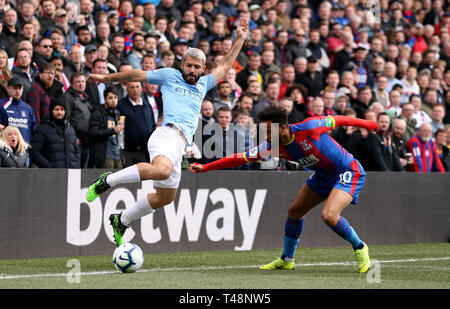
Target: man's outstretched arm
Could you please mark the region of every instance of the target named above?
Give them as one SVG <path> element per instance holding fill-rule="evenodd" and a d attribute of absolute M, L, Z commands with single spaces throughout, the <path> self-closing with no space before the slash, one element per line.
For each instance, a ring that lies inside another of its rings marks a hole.
<path fill-rule="evenodd" d="M 88 82 L 92 83 L 97 82 L 103 83 L 114 82 L 145 82 L 147 79 L 147 72 L 143 70 L 135 69 L 117 73 L 103 75 L 101 74 L 90 74 L 88 77 Z"/>
<path fill-rule="evenodd" d="M 247 37 L 248 27 L 248 20 L 244 18 L 239 19 L 239 24 L 236 30 L 237 38 L 230 49 L 227 53 L 221 60 L 216 68 L 213 69 L 211 73 L 214 76 L 216 84 L 225 77 L 226 73 L 230 70 L 240 51 Z"/>

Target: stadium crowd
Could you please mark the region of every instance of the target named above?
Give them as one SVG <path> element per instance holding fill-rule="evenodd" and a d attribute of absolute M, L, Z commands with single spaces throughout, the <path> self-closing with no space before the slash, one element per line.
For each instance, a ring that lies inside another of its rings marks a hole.
<path fill-rule="evenodd" d="M 377 120 L 380 130 L 374 135 L 361 128 L 340 127 L 331 132 L 332 137 L 357 158 L 368 171 L 390 171 L 444 172 L 450 169 L 450 4 L 441 0 L 324 1 L 320 0 L 182 0 L 0 0 L 0 167 L 119 168 L 148 160 L 147 139 L 162 121 L 162 101 L 159 87 L 147 83 L 87 84 L 89 73 L 104 74 L 134 69 L 153 70 L 165 67 L 179 69 L 184 52 L 190 47 L 201 48 L 207 57 L 207 74 L 233 45 L 237 21 L 243 17 L 249 20 L 249 36 L 233 67 L 203 101 L 199 126 L 201 139 L 187 149 L 186 162 L 209 162 L 227 154 L 248 150 L 258 144 L 258 112 L 271 104 L 279 104 L 287 110 L 290 123 L 300 122 L 310 117 L 325 115 L 342 115 Z M 273 161 L 248 164 L 242 169 L 302 169 L 296 162 Z M 206 157 L 201 150 L 212 144 L 216 157 Z"/>

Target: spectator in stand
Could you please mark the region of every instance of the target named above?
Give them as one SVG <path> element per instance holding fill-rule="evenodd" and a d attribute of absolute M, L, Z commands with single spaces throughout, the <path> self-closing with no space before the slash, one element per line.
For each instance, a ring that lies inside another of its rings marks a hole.
<path fill-rule="evenodd" d="M 321 97 L 317 97 L 313 99 L 310 104 L 310 109 L 307 113 L 308 117 L 312 117 L 325 116 L 325 111 L 324 102 Z"/>
<path fill-rule="evenodd" d="M 9 96 L 7 89 L 7 85 L 9 80 L 11 79 L 13 75 L 11 71 L 8 68 L 8 55 L 5 51 L 0 49 L 0 74 L 1 72 L 0 79 L 0 99 L 2 99 Z"/>
<path fill-rule="evenodd" d="M 81 168 L 92 167 L 92 162 L 90 165 L 89 146 L 89 119 L 93 110 L 93 108 L 85 91 L 86 89 L 86 79 L 83 73 L 77 72 L 72 75 L 69 90 L 62 96 L 66 109 L 65 118 L 71 125 L 74 129 L 77 137 L 77 143 L 80 153 L 80 164 Z"/>
<path fill-rule="evenodd" d="M 27 150 L 29 146 L 24 140 L 20 132 L 16 127 L 12 126 L 7 126 L 2 130 L 0 130 L 0 168 L 24 168 L 28 167 L 28 155 Z"/>
<path fill-rule="evenodd" d="M 75 130 L 65 118 L 65 105 L 62 99 L 53 99 L 50 104 L 50 112 L 49 119 L 41 124 L 33 135 L 31 142 L 30 158 L 33 165 L 42 168 L 80 168 L 80 158 L 76 138 Z"/>
<path fill-rule="evenodd" d="M 376 81 L 376 85 L 375 90 L 374 88 L 372 92 L 373 94 L 373 99 L 374 99 L 381 104 L 382 104 L 385 109 L 389 107 L 390 105 L 389 98 L 389 94 L 386 90 L 386 89 L 388 82 L 387 77 L 382 75 L 378 77 Z"/>
<path fill-rule="evenodd" d="M 111 86 L 109 83 L 101 83 L 95 84 L 87 83 L 86 90 L 89 100 L 89 102 L 94 109 L 99 107 L 104 104 L 104 91 L 106 87 Z M 107 60 L 103 59 L 96 59 L 93 64 L 93 69 L 92 73 L 99 74 L 108 74 L 107 64 Z"/>
<path fill-rule="evenodd" d="M 446 113 L 444 105 L 438 103 L 438 104 L 433 105 L 431 119 L 432 119 L 431 123 L 432 129 L 432 134 L 435 135 L 436 131 L 439 129 L 443 129 L 445 125 L 444 123 L 445 113 Z"/>
<path fill-rule="evenodd" d="M 304 85 L 308 90 L 308 95 L 312 97 L 318 96 L 323 88 L 323 84 L 324 78 L 322 72 L 318 71 L 318 66 L 319 64 L 317 58 L 314 56 L 309 56 L 307 59 L 307 71 L 300 76 L 298 80 L 299 83 Z"/>
<path fill-rule="evenodd" d="M 325 115 L 334 115 L 335 113 L 333 109 L 333 108 L 335 101 L 335 92 L 331 90 L 324 90 L 323 94 L 321 97 L 324 103 L 324 111 Z"/>
<path fill-rule="evenodd" d="M 13 76 L 19 78 L 23 86 L 23 90 L 22 99 L 26 100 L 26 96 L 28 91 L 29 90 L 34 79 L 37 74 L 38 70 L 30 64 L 32 63 L 31 58 L 27 49 L 19 49 L 16 53 L 15 60 L 18 66 L 13 67 L 12 70 Z"/>
<path fill-rule="evenodd" d="M 112 35 L 111 40 L 111 47 L 109 55 L 108 62 L 112 63 L 116 68 L 119 68 L 121 64 L 126 62 L 125 44 L 125 40 L 122 34 L 120 33 L 116 33 Z"/>
<path fill-rule="evenodd" d="M 132 42 L 133 42 L 131 51 L 128 53 L 127 60 L 132 67 L 136 69 L 142 69 L 142 59 L 145 53 L 144 48 L 145 44 L 144 35 L 141 33 L 135 33 L 133 37 Z"/>
<path fill-rule="evenodd" d="M 220 131 L 208 129 L 204 134 L 206 133 L 204 140 L 204 144 L 202 146 L 203 152 L 201 161 L 206 163 L 214 161 L 236 152 L 236 150 L 242 152 L 252 148 L 254 145 L 250 137 L 249 131 L 241 126 L 235 127 L 232 123 L 232 111 L 226 106 L 222 106 L 217 112 L 217 119 L 218 127 L 220 127 Z M 251 169 L 252 165 L 248 164 L 243 168 L 235 168 L 238 169 Z M 213 131 L 214 133 L 210 135 Z"/>
<path fill-rule="evenodd" d="M 412 104 L 410 103 L 406 103 L 402 105 L 401 109 L 401 113 L 398 117 L 404 120 L 407 126 L 406 128 L 406 132 L 404 134 L 406 140 L 409 140 L 412 136 L 416 134 L 417 129 L 416 131 L 417 124 L 416 126 L 416 121 L 413 116 L 414 114 L 414 108 Z"/>
<path fill-rule="evenodd" d="M 216 114 L 218 109 L 224 105 L 228 106 L 231 111 L 236 105 L 236 101 L 234 97 L 232 95 L 232 91 L 231 86 L 229 82 L 224 80 L 224 81 L 218 83 L 217 86 L 217 96 L 213 98 L 212 102 L 214 106 L 215 114 Z"/>
<path fill-rule="evenodd" d="M 342 27 L 343 26 L 338 23 L 333 23 L 331 26 L 331 33 L 329 37 L 327 39 L 328 52 L 331 66 L 333 66 L 334 60 L 335 55 L 345 47 L 345 35 L 343 35 L 342 31 Z"/>
<path fill-rule="evenodd" d="M 17 11 L 12 7 L 5 11 L 3 19 L 3 24 L 4 22 L 3 28 L 2 35 L 7 45 L 12 47 L 13 46 L 18 42 L 20 34 L 20 32 L 18 28 L 18 20 Z M 13 54 L 9 55 L 13 57 Z"/>
<path fill-rule="evenodd" d="M 417 172 L 440 172 L 444 173 L 445 171 L 441 161 L 440 161 L 436 146 L 432 139 L 432 129 L 431 124 L 424 123 L 419 129 L 416 135 L 409 140 L 407 144 L 407 148 L 410 153 L 412 153 L 413 159 L 413 163 L 409 170 Z"/>
<path fill-rule="evenodd" d="M 407 165 L 412 164 L 412 153 L 407 153 L 406 146 L 408 140 L 405 137 L 406 127 L 406 123 L 403 119 L 397 118 L 392 120 L 392 151 L 396 153 L 399 159 L 401 165 L 405 170 L 407 167 Z"/>
<path fill-rule="evenodd" d="M 437 130 L 434 136 L 435 136 L 435 141 L 437 152 L 444 168 L 446 172 L 450 172 L 450 149 L 448 145 L 446 145 L 447 141 L 448 138 L 447 133 L 444 129 L 437 129 Z"/>
<path fill-rule="evenodd" d="M 48 38 L 44 37 L 39 40 L 39 41 L 37 45 L 36 50 L 33 54 L 32 61 L 36 63 L 39 66 L 43 64 L 44 63 L 49 62 L 53 55 L 53 49 L 51 40 Z"/>
<path fill-rule="evenodd" d="M 291 113 L 289 114 L 288 121 L 290 123 L 296 123 L 302 121 L 308 117 L 308 112 L 309 108 L 306 104 L 304 97 L 304 93 L 305 91 L 303 86 L 299 84 L 295 84 L 288 88 L 286 92 L 286 96 L 292 98 L 293 102 L 293 107 Z"/>
<path fill-rule="evenodd" d="M 118 107 L 117 107 L 121 115 L 125 116 L 125 135 L 124 137 L 125 143 L 123 151 L 123 155 L 125 160 L 124 167 L 130 166 L 139 162 L 148 162 L 149 160 L 147 149 L 147 143 L 148 139 L 155 129 L 156 125 L 155 119 L 152 108 L 145 96 L 142 96 L 142 85 L 138 82 L 128 82 L 126 86 L 127 88 L 127 96 L 118 102 Z"/>
<path fill-rule="evenodd" d="M 335 100 L 334 106 L 333 109 L 336 115 L 344 115 L 346 110 L 350 107 L 350 101 L 348 96 L 344 93 L 339 92 Z"/>
<path fill-rule="evenodd" d="M 34 111 L 36 118 L 36 124 L 39 125 L 48 115 L 50 111 L 49 110 L 50 101 L 54 98 L 59 98 L 63 93 L 62 89 L 63 85 L 55 79 L 56 73 L 56 68 L 53 64 L 49 63 L 44 63 L 40 68 L 39 72 L 29 90 L 26 96 L 26 102 L 31 105 Z"/>
<path fill-rule="evenodd" d="M 250 75 L 254 75 L 258 78 L 257 79 L 261 86 L 263 85 L 265 81 L 263 75 L 260 71 L 261 63 L 261 57 L 259 54 L 253 53 L 250 56 L 248 63 L 242 71 L 237 74 L 236 81 L 239 84 L 243 91 L 246 91 L 248 86 L 247 83 L 248 78 Z"/>
<path fill-rule="evenodd" d="M 275 104 L 279 103 L 278 102 L 279 93 L 280 89 L 280 85 L 279 82 L 275 81 L 271 81 L 269 80 L 265 90 L 265 96 L 264 101 L 266 105 Z"/>
<path fill-rule="evenodd" d="M 0 100 L 0 104 L 6 112 L 8 120 L 7 124 L 17 127 L 20 131 L 22 136 L 26 143 L 30 143 L 31 137 L 36 128 L 36 121 L 35 114 L 32 107 L 24 101 L 22 99 L 23 87 L 20 79 L 13 77 L 8 82 L 7 90 L 9 96 Z"/>
<path fill-rule="evenodd" d="M 116 108 L 118 104 L 118 95 L 113 87 L 106 88 L 104 93 L 105 99 L 105 103 L 103 107 L 93 112 L 90 118 L 89 127 L 90 149 L 90 155 L 93 162 L 93 166 L 97 168 L 120 169 L 122 168 L 122 156 L 118 137 L 120 132 L 124 131 L 124 124 L 120 122 L 120 111 Z"/>
<path fill-rule="evenodd" d="M 263 77 L 263 81 L 267 82 L 269 78 L 269 75 L 274 72 L 281 73 L 281 69 L 279 65 L 278 65 L 274 62 L 275 58 L 275 53 L 273 50 L 267 49 L 262 51 L 261 58 L 261 65 L 259 69 L 259 71 Z"/>
<path fill-rule="evenodd" d="M 396 118 L 394 117 L 400 116 L 402 108 L 401 107 L 401 97 L 402 97 L 401 93 L 397 90 L 391 90 L 389 94 L 389 100 L 390 104 L 387 108 L 387 112 L 391 115 L 391 118 Z"/>
<path fill-rule="evenodd" d="M 294 84 L 295 78 L 295 69 L 293 65 L 291 64 L 287 64 L 282 66 L 281 75 L 281 82 L 278 100 L 280 100 L 285 97 L 286 90 L 291 86 Z"/>
<path fill-rule="evenodd" d="M 252 111 L 253 109 L 253 101 L 252 97 L 247 94 L 243 94 L 236 103 L 236 105 L 234 109 L 232 110 L 233 114 L 238 110 L 242 111 L 247 112 L 248 115 L 251 119 L 253 123 L 256 117 L 253 113 Z"/>
<path fill-rule="evenodd" d="M 421 95 L 411 95 L 410 100 L 414 108 L 414 112 L 413 117 L 416 121 L 416 129 L 417 129 L 424 123 L 431 123 L 431 118 L 426 112 L 421 109 L 422 105 L 422 100 L 420 96 Z"/>
<path fill-rule="evenodd" d="M 363 132 L 362 152 L 364 153 L 363 167 L 369 171 L 402 171 L 403 169 L 396 153 L 392 151 L 391 143 L 391 139 L 389 135 L 390 119 L 389 115 L 385 113 L 378 114 L 377 122 L 379 127 L 379 132 L 376 134 L 368 134 L 367 132 Z"/>
<path fill-rule="evenodd" d="M 359 118 L 364 119 L 364 112 L 369 108 L 372 97 L 372 91 L 370 87 L 369 86 L 365 86 L 360 89 L 359 94 L 358 100 L 353 104 L 352 108 L 356 111 L 358 119 Z"/>
<path fill-rule="evenodd" d="M 7 113 L 5 109 L 4 109 L 2 105 L 0 105 L 0 133 L 7 125 L 8 127 L 9 123 Z"/>
<path fill-rule="evenodd" d="M 96 46 L 91 44 L 90 44 L 85 47 L 84 52 L 84 56 L 85 58 L 83 72 L 84 73 L 86 77 L 92 72 L 94 62 L 98 57 L 98 51 Z"/>

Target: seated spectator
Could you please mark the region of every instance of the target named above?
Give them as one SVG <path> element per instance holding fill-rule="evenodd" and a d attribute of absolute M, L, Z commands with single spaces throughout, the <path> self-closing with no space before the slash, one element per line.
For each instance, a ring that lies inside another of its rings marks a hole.
<path fill-rule="evenodd" d="M 25 142 L 30 143 L 32 133 L 36 130 L 36 120 L 34 112 L 31 106 L 21 99 L 23 91 L 23 87 L 21 83 L 21 80 L 16 77 L 12 77 L 8 82 L 8 86 L 7 88 L 9 96 L 6 98 L 0 100 L 0 106 L 2 106 L 6 112 L 9 124 L 18 128 Z"/>
<path fill-rule="evenodd" d="M 419 172 L 445 172 L 444 168 L 437 152 L 436 145 L 432 139 L 432 128 L 430 124 L 424 123 L 419 129 L 416 136 L 414 136 L 408 141 L 407 146 L 408 152 L 412 153 L 413 159 L 413 163 L 409 169 L 410 171 Z"/>
<path fill-rule="evenodd" d="M 120 122 L 120 112 L 116 108 L 118 104 L 118 95 L 113 87 L 106 88 L 104 93 L 105 99 L 105 103 L 103 107 L 94 111 L 93 112 L 90 118 L 89 125 L 90 149 L 90 155 L 92 159 L 94 167 L 98 168 L 117 169 L 122 169 L 122 157 L 118 137 L 120 132 L 124 131 L 124 124 Z"/>
<path fill-rule="evenodd" d="M 60 99 L 53 99 L 50 104 L 50 110 L 49 119 L 41 124 L 37 129 L 33 135 L 31 142 L 30 158 L 32 163 L 38 167 L 43 168 L 80 168 L 80 159 L 75 130 L 65 118 L 65 107 L 64 102 Z"/>
<path fill-rule="evenodd" d="M 28 167 L 28 158 L 27 149 L 29 146 L 24 140 L 20 132 L 16 127 L 12 126 L 6 126 L 0 133 L 0 167 L 17 168 L 24 168 Z"/>
<path fill-rule="evenodd" d="M 450 149 L 446 143 L 448 138 L 447 133 L 444 129 L 437 129 L 435 135 L 435 141 L 437 152 L 444 168 L 446 172 L 450 172 Z"/>

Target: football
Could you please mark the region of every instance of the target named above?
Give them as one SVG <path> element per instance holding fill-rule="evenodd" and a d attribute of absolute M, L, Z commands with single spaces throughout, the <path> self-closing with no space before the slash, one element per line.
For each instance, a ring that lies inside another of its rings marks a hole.
<path fill-rule="evenodd" d="M 135 272 L 141 268 L 144 261 L 144 256 L 142 250 L 136 244 L 130 243 L 124 243 L 115 249 L 113 256 L 113 263 L 115 267 L 119 270 L 124 273 L 130 273 Z"/>

